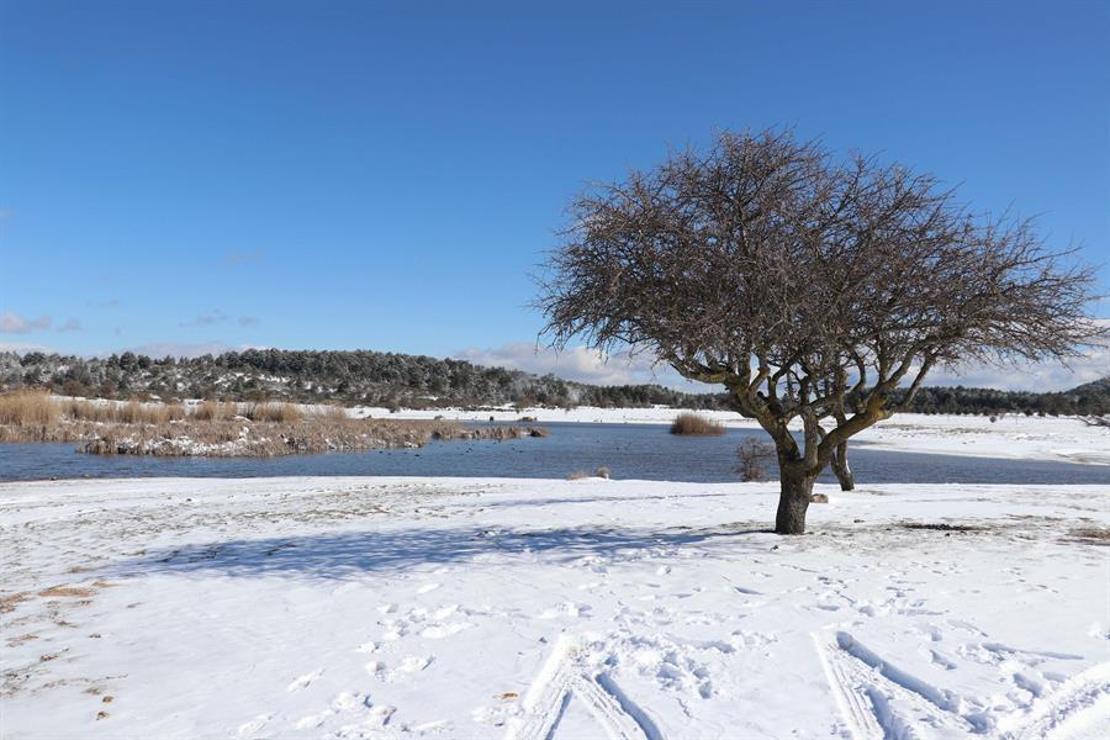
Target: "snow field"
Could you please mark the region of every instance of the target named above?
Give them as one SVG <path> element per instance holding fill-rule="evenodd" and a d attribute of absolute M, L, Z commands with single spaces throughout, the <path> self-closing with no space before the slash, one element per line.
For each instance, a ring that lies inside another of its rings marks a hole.
<path fill-rule="evenodd" d="M 236 480 L 165 479 L 0 484 L 0 568 L 4 737 L 544 738 L 951 737 L 1104 737 L 1110 729 L 1110 550 L 1100 538 L 1110 525 L 1110 486 L 866 486 L 811 508 L 809 535 L 786 539 L 766 532 L 776 498 L 776 484 L 705 484 L 587 480 L 289 478 Z M 959 525 L 971 530 L 910 529 L 907 523 Z"/>

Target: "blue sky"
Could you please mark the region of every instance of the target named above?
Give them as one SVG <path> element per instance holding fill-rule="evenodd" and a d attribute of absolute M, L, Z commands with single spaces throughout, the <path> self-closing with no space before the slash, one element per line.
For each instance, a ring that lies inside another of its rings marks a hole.
<path fill-rule="evenodd" d="M 1102 290 L 1110 292 L 1110 9 L 1105 2 L 758 3 L 684 4 L 566 2 L 533 9 L 522 3 L 67 2 L 2 0 L 0 18 L 0 344 L 89 354 L 131 348 L 178 352 L 220 347 L 361 348 L 471 357 L 545 369 L 552 359 L 531 353 L 541 319 L 527 307 L 535 289 L 529 278 L 562 222 L 564 205 L 589 180 L 610 179 L 658 161 L 670 147 L 703 144 L 719 129 L 789 125 L 843 153 L 856 148 L 928 170 L 955 184 L 975 207 L 1040 215 L 1042 227 L 1055 243 L 1079 242 L 1088 260 L 1102 264 Z M 570 375 L 618 380 L 641 375 L 579 357 L 554 366 Z"/>

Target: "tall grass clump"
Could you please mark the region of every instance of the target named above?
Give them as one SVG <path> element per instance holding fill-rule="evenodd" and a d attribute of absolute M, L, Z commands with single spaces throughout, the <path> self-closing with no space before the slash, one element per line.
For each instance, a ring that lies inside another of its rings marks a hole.
<path fill-rule="evenodd" d="M 725 427 L 717 422 L 694 413 L 685 412 L 678 415 L 671 426 L 669 433 L 679 435 L 706 436 L 719 436 L 725 434 Z"/>
<path fill-rule="evenodd" d="M 281 423 L 295 423 L 302 419 L 303 415 L 299 407 L 290 403 L 273 403 L 261 402 L 250 405 L 243 414 L 252 421 L 276 422 Z"/>
<path fill-rule="evenodd" d="M 86 421 L 96 423 L 157 424 L 184 419 L 186 414 L 184 407 L 180 404 L 144 403 L 134 400 L 124 403 L 110 401 L 97 403 L 82 399 L 66 399 L 58 402 L 61 416 L 73 421 Z"/>
<path fill-rule="evenodd" d="M 238 409 L 236 403 L 211 401 L 205 401 L 194 407 L 192 413 L 193 418 L 200 421 L 214 421 L 229 420 L 238 415 Z"/>
<path fill-rule="evenodd" d="M 60 410 L 58 405 L 47 392 L 38 390 L 20 390 L 0 395 L 0 424 L 16 426 L 48 426 L 54 424 L 60 416 Z"/>

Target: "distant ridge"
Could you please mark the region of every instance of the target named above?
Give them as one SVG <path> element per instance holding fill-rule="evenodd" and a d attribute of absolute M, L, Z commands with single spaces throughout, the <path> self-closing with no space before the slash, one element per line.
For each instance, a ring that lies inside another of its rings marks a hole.
<path fill-rule="evenodd" d="M 0 390 L 39 385 L 67 395 L 106 397 L 219 398 L 234 400 L 285 399 L 302 402 L 336 402 L 397 408 L 431 408 L 453 406 L 561 406 L 640 407 L 654 405 L 701 409 L 729 409 L 725 393 L 690 394 L 652 384 L 599 386 L 497 367 L 484 367 L 462 360 L 370 351 L 310 351 L 259 349 L 188 358 L 153 358 L 128 352 L 104 358 L 86 358 L 32 352 L 21 355 L 11 352 L 0 353 Z M 919 413 L 1081 415 L 1110 413 L 1110 376 L 1066 391 L 1041 393 L 980 388 L 926 386 L 919 391 L 911 410 Z"/>

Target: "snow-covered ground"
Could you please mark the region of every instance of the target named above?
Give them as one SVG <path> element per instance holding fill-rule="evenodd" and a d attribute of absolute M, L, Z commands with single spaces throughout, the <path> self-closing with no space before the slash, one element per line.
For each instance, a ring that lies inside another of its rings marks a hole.
<path fill-rule="evenodd" d="M 854 437 L 852 441 L 878 448 L 899 451 L 1017 459 L 1032 459 L 1110 465 L 1110 430 L 1088 425 L 1076 417 L 1027 417 L 1023 415 L 1007 415 L 994 422 L 984 416 L 898 414 Z M 683 410 L 666 407 L 605 409 L 593 407 L 580 407 L 568 410 L 536 408 L 517 410 L 508 407 L 494 411 L 474 411 L 455 409 L 401 410 L 392 414 L 385 408 L 362 407 L 352 410 L 353 415 L 398 418 L 430 418 L 441 416 L 448 419 L 513 421 L 526 416 L 541 422 L 640 423 L 669 424 Z M 730 428 L 759 429 L 757 422 L 728 411 L 696 411 L 701 415 L 714 419 Z"/>
<path fill-rule="evenodd" d="M 956 737 L 1110 737 L 1110 546 L 1110 486 L 1069 487 L 869 485 L 811 507 L 809 536 L 784 539 L 764 531 L 774 511 L 775 484 L 350 478 L 232 480 L 160 479 L 0 484 L 0 624 L 3 638 L 0 731 L 4 738 L 345 738 L 350 737 L 539 738 Z M 912 523 L 968 525 L 969 531 L 908 528 Z"/>

